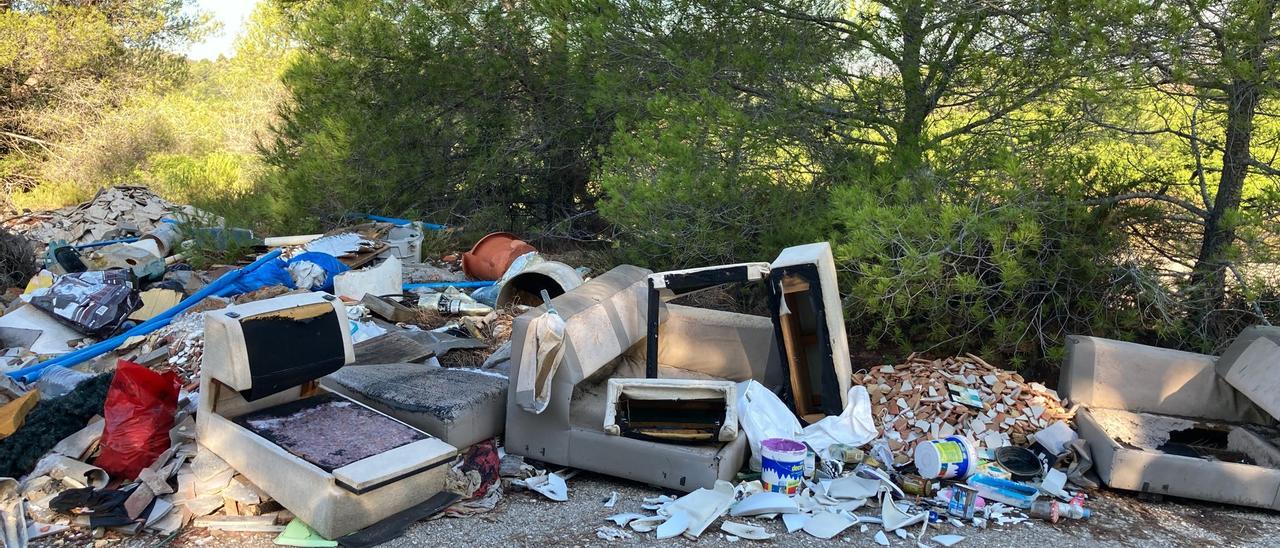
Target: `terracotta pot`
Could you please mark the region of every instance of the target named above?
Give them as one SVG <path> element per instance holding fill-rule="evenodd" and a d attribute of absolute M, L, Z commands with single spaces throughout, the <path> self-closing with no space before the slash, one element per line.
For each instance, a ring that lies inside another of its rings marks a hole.
<path fill-rule="evenodd" d="M 470 278 L 476 280 L 498 280 L 519 256 L 529 252 L 536 251 L 534 247 L 511 233 L 505 232 L 494 232 L 480 239 L 469 252 L 464 253 L 462 259 L 462 267 L 465 274 Z"/>

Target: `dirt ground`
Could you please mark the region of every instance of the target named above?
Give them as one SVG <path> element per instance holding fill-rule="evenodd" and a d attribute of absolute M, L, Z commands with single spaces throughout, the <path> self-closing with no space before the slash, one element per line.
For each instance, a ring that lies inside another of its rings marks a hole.
<path fill-rule="evenodd" d="M 623 512 L 653 513 L 641 509 L 642 499 L 661 492 L 642 485 L 583 472 L 569 481 L 569 502 L 557 503 L 528 492 L 508 492 L 494 512 L 462 519 L 443 518 L 414 524 L 406 535 L 385 546 L 453 546 L 463 543 L 472 546 L 553 546 L 576 547 L 619 545 L 645 546 L 654 545 L 703 547 L 765 545 L 788 546 L 827 546 L 834 542 L 876 546 L 872 538 L 879 526 L 870 524 L 864 533 L 855 525 L 833 541 L 822 541 L 801 532 L 787 534 L 780 520 L 731 519 L 760 525 L 778 535 L 770 541 L 739 540 L 731 543 L 720 531 L 717 521 L 696 542 L 679 538 L 658 542 L 652 533 L 642 535 L 631 531 L 632 539 L 610 542 L 596 537 L 596 528 L 613 524 L 604 519 L 610 515 Z M 1006 546 L 1060 548 L 1104 546 L 1280 546 L 1280 513 L 1173 499 L 1150 501 L 1128 494 L 1100 490 L 1089 503 L 1095 517 L 1088 522 L 1066 521 L 1055 524 L 1034 521 L 1003 527 L 991 526 L 984 530 L 968 527 L 958 529 L 945 525 L 930 525 L 927 535 L 956 534 L 966 537 L 958 546 Z M 252 548 L 272 546 L 272 534 L 218 533 L 191 528 L 168 544 L 177 547 L 227 546 Z M 155 546 L 164 542 L 157 538 L 126 539 L 125 546 Z M 615 508 L 603 508 L 603 502 L 614 490 L 621 496 Z M 891 546 L 910 546 L 916 542 L 889 535 Z M 866 507 L 857 514 L 873 515 Z M 911 534 L 918 534 L 919 527 L 912 527 Z"/>

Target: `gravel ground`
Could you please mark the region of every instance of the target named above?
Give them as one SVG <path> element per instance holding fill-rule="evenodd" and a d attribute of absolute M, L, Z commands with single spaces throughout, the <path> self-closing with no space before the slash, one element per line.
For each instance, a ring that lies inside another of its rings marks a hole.
<path fill-rule="evenodd" d="M 834 541 L 874 546 L 875 524 L 862 533 L 857 524 L 833 541 L 821 541 L 802 532 L 787 534 L 780 520 L 732 519 L 760 525 L 778 535 L 773 541 L 757 542 L 742 540 L 731 543 L 719 530 L 719 523 L 713 524 L 696 542 L 678 538 L 660 542 L 650 533 L 642 535 L 631 531 L 632 539 L 612 542 L 596 538 L 596 528 L 609 524 L 604 518 L 619 512 L 653 513 L 640 508 L 643 498 L 661 493 L 647 486 L 583 472 L 569 481 L 570 501 L 558 504 L 528 492 L 508 492 L 494 512 L 463 519 L 444 518 L 415 524 L 406 535 L 386 546 L 451 546 L 463 542 L 471 546 L 552 546 L 579 547 L 612 545 L 721 546 L 777 545 L 782 546 L 828 546 Z M 1040 546 L 1058 548 L 1105 546 L 1280 546 L 1280 513 L 1180 500 L 1147 501 L 1128 494 L 1101 491 L 1089 503 L 1095 518 L 1087 522 L 1066 521 L 1055 524 L 1033 521 L 1005 527 L 990 527 L 984 530 L 967 527 L 958 530 L 947 525 L 929 526 L 928 536 L 954 533 L 967 537 L 957 546 Z M 253 548 L 271 546 L 272 535 L 189 530 L 172 541 L 172 546 L 227 546 Z M 621 497 L 615 509 L 604 508 L 602 503 L 615 490 Z M 126 544 L 139 546 L 159 544 L 158 539 L 136 539 Z M 891 546 L 910 546 L 913 542 L 889 535 Z M 870 515 L 869 508 L 858 513 Z"/>

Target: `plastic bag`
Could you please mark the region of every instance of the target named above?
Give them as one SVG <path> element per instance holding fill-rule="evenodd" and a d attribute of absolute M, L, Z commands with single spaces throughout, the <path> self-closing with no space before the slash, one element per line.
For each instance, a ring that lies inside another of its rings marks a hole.
<path fill-rule="evenodd" d="M 105 337 L 119 330 L 129 315 L 143 305 L 142 300 L 135 289 L 131 275 L 128 271 L 116 269 L 103 271 L 92 271 L 61 276 L 48 288 L 37 289 L 31 295 L 30 304 L 50 314 L 63 323 L 82 333 L 97 337 Z"/>
<path fill-rule="evenodd" d="M 94 464 L 116 478 L 134 479 L 143 468 L 151 465 L 170 445 L 169 432 L 173 426 L 180 385 L 180 381 L 174 372 L 157 373 L 145 367 L 120 359 L 104 404 L 105 426 L 100 444 L 101 452 Z"/>
<path fill-rule="evenodd" d="M 289 260 L 287 269 L 293 277 L 294 284 L 300 288 L 333 292 L 334 287 L 334 276 L 350 269 L 334 256 L 321 252 L 306 252 L 296 256 Z M 309 263 L 319 268 L 323 272 L 316 272 L 308 265 L 304 265 L 299 263 Z M 306 277 L 305 281 L 298 277 L 304 273 L 312 274 Z"/>
<path fill-rule="evenodd" d="M 751 469 L 757 471 L 761 470 L 761 443 L 764 439 L 775 438 L 800 439 L 802 428 L 800 423 L 793 413 L 777 396 L 756 380 L 739 383 L 737 408 L 739 424 L 747 436 L 751 450 L 750 465 Z"/>
<path fill-rule="evenodd" d="M 869 394 L 864 386 L 858 385 L 850 388 L 848 395 L 848 404 L 839 416 L 828 416 L 805 428 L 801 439 L 813 450 L 827 459 L 826 449 L 837 442 L 856 447 L 864 445 L 880 435 L 872 416 Z"/>

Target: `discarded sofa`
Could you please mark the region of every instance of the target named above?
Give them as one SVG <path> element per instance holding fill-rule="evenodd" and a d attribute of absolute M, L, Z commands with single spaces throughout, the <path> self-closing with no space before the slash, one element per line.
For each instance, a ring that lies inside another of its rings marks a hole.
<path fill-rule="evenodd" d="M 353 360 L 352 342 L 343 305 L 331 295 L 310 293 L 289 295 L 205 313 L 205 347 L 201 369 L 200 406 L 196 422 L 198 441 L 326 538 L 336 538 L 361 529 L 429 499 L 443 488 L 446 471 L 458 451 L 443 441 L 356 402 L 320 388 L 316 381 Z"/>
<path fill-rule="evenodd" d="M 1088 442 L 1097 472 L 1106 485 L 1120 489 L 1280 510 L 1280 430 L 1274 428 L 1280 405 L 1280 327 L 1254 327 L 1243 332 L 1220 358 L 1094 337 L 1070 336 L 1059 386 L 1059 394 L 1082 406 L 1075 417 L 1080 436 Z"/>
<path fill-rule="evenodd" d="M 557 465 L 569 466 L 683 491 L 712 487 L 717 479 L 731 479 L 740 468 L 747 453 L 746 436 L 738 435 L 730 441 L 713 440 L 701 443 L 675 443 L 611 434 L 605 430 L 610 379 L 646 379 L 648 277 L 651 271 L 624 264 L 550 301 L 553 313 L 545 305 L 519 316 L 513 324 L 511 376 L 508 391 L 505 446 L 507 451 Z M 764 377 L 767 369 L 779 367 L 773 340 L 773 325 L 768 317 L 733 313 L 660 303 L 656 317 L 660 337 L 655 355 L 659 378 L 734 382 Z M 531 411 L 520 385 L 538 384 L 521 376 L 542 374 L 549 392 L 541 412 Z M 560 340 L 550 343 L 539 338 L 544 322 L 552 313 L 563 321 Z M 523 356 L 544 355 L 556 364 L 554 371 L 538 369 Z"/>

